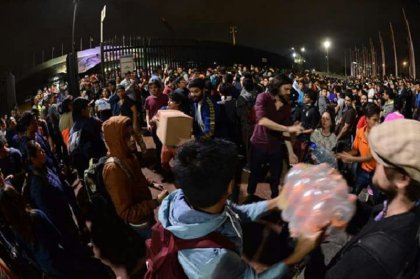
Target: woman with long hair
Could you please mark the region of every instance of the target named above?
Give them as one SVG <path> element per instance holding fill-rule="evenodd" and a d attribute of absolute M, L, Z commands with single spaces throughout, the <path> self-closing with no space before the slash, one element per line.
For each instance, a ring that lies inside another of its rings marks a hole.
<path fill-rule="evenodd" d="M 321 119 L 321 127 L 313 131 L 310 138 L 310 141 L 314 143 L 318 146 L 320 146 L 330 151 L 332 151 L 335 147 L 337 143 L 337 141 L 335 133 L 334 134 L 335 128 L 335 123 L 334 119 L 333 114 L 330 110 L 327 110 L 322 114 Z"/>

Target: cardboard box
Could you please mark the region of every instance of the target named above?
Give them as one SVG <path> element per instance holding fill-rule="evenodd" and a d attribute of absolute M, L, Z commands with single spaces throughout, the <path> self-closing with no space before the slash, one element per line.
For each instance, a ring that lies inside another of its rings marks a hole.
<path fill-rule="evenodd" d="M 157 135 L 160 140 L 164 145 L 173 146 L 177 146 L 186 140 L 191 138 L 192 132 L 193 119 L 189 116 L 180 111 L 176 110 L 161 110 L 158 112 L 157 131 Z"/>

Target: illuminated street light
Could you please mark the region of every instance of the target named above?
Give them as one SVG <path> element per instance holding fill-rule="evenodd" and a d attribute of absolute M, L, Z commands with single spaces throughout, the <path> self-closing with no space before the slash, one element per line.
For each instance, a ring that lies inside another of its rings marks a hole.
<path fill-rule="evenodd" d="M 302 47 L 301 50 L 301 52 L 305 52 L 305 47 Z"/>
<path fill-rule="evenodd" d="M 293 58 L 296 58 L 297 54 L 294 52 L 292 55 Z"/>
<path fill-rule="evenodd" d="M 329 74 L 329 62 L 328 51 L 331 46 L 331 42 L 327 39 L 328 40 L 324 41 L 323 45 L 326 51 L 326 55 L 327 69 L 327 74 Z"/>
<path fill-rule="evenodd" d="M 408 63 L 407 61 L 403 61 L 403 67 L 406 67 Z"/>

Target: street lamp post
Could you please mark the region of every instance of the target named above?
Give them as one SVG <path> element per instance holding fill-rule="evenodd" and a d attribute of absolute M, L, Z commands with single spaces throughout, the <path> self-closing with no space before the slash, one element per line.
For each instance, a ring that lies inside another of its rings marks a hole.
<path fill-rule="evenodd" d="M 408 67 L 409 63 L 406 61 L 403 61 L 402 64 L 404 70 L 404 74 L 406 74 L 407 65 Z M 410 66 L 409 68 L 409 74 L 410 72 Z"/>
<path fill-rule="evenodd" d="M 326 56 L 327 70 L 327 74 L 329 74 L 329 60 L 328 51 L 331 45 L 331 42 L 328 40 L 326 40 L 323 44 L 324 47 L 326 51 Z"/>
<path fill-rule="evenodd" d="M 103 41 L 103 26 L 106 15 L 106 6 L 105 4 L 101 12 L 101 19 L 100 34 L 100 42 L 102 45 Z"/>
<path fill-rule="evenodd" d="M 75 30 L 76 16 L 77 12 L 78 0 L 73 0 L 74 7 L 73 9 L 73 13 L 72 30 L 72 54 L 75 55 Z"/>
<path fill-rule="evenodd" d="M 75 29 L 77 9 L 79 0 L 73 0 L 73 11 L 72 32 L 71 51 L 67 56 L 66 62 L 68 78 L 69 86 L 69 93 L 75 97 L 78 95 L 79 88 L 78 87 L 78 64 L 76 48 L 75 43 Z"/>
<path fill-rule="evenodd" d="M 294 52 L 292 54 L 292 68 L 293 70 L 296 60 L 297 54 L 298 53 Z"/>

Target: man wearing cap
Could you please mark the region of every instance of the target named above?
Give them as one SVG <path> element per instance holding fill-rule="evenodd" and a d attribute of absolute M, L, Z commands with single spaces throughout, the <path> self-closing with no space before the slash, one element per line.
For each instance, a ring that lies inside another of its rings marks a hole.
<path fill-rule="evenodd" d="M 337 254 L 330 263 L 325 277 L 337 279 L 344 278 L 372 278 L 418 278 L 419 272 L 420 245 L 418 237 L 420 220 L 419 202 L 420 194 L 420 122 L 412 120 L 403 119 L 384 123 L 372 129 L 369 135 L 369 141 L 372 155 L 378 163 L 373 178 L 373 184 L 381 190 L 387 197 L 387 202 L 368 211 L 360 206 L 351 224 L 362 223 L 365 218 L 367 223 L 358 234 L 351 239 Z"/>

